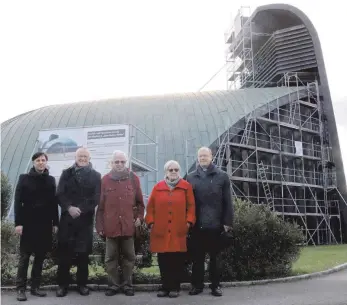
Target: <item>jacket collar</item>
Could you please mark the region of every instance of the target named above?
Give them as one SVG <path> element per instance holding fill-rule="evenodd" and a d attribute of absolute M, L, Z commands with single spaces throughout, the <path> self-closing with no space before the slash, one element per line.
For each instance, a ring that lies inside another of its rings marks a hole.
<path fill-rule="evenodd" d="M 164 180 L 163 180 L 159 182 L 157 186 L 157 190 L 169 190 L 170 192 L 170 188 L 169 188 Z M 182 178 L 180 180 L 175 187 L 175 188 L 179 188 L 187 190 L 188 188 L 186 184 Z"/>
<path fill-rule="evenodd" d="M 212 163 L 211 163 L 207 169 L 206 171 L 206 175 L 211 175 L 216 174 L 218 170 L 216 166 Z M 199 165 L 198 164 L 195 172 L 196 177 L 197 176 L 201 176 L 203 171 L 202 167 Z"/>
<path fill-rule="evenodd" d="M 34 167 L 32 167 L 29 172 L 29 175 L 34 176 L 48 176 L 49 174 L 49 173 L 48 169 L 46 169 L 41 173 L 37 172 Z"/>

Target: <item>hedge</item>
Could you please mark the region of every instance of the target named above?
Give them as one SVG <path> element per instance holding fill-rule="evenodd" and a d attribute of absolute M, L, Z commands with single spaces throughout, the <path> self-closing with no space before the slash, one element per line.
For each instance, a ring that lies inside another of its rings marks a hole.
<path fill-rule="evenodd" d="M 235 217 L 233 231 L 233 245 L 221 253 L 222 268 L 223 272 L 222 276 L 223 280 L 252 280 L 286 276 L 290 274 L 293 262 L 297 261 L 300 251 L 300 246 L 304 241 L 304 237 L 301 230 L 298 225 L 285 221 L 270 210 L 268 206 L 254 204 L 236 199 L 235 206 Z"/>
<path fill-rule="evenodd" d="M 234 204 L 235 210 L 235 219 L 232 233 L 233 237 L 232 245 L 221 253 L 222 281 L 241 280 L 252 280 L 285 276 L 290 274 L 293 262 L 298 258 L 300 247 L 304 240 L 301 229 L 296 225 L 285 221 L 270 210 L 267 206 L 254 204 L 236 199 Z M 2 247 L 1 251 L 2 259 L 1 279 L 3 284 L 13 284 L 16 272 L 17 260 L 15 256 L 18 251 L 18 238 L 13 235 L 13 225 L 5 221 L 1 223 Z M 136 261 L 136 266 L 134 276 L 134 283 L 159 283 L 159 274 L 150 274 L 142 272 L 140 268 L 152 266 L 152 256 L 149 250 L 149 231 L 144 227 L 144 233 L 141 239 L 135 241 L 136 252 L 141 255 L 142 259 Z M 91 257 L 90 274 L 90 283 L 107 283 L 107 278 L 104 268 L 104 261 L 105 241 L 95 234 L 94 239 L 93 257 Z M 43 274 L 43 283 L 50 284 L 55 283 L 57 258 L 53 250 L 45 262 Z M 187 261 L 184 281 L 188 283 L 191 273 L 191 264 Z M 71 271 L 74 275 L 75 268 Z"/>

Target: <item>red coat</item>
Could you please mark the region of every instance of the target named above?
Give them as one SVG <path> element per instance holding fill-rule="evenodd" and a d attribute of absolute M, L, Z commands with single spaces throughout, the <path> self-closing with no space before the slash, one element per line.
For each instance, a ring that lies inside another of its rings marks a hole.
<path fill-rule="evenodd" d="M 171 252 L 186 252 L 187 250 L 186 239 L 188 231 L 187 223 L 194 225 L 196 219 L 195 214 L 195 203 L 192 186 L 186 181 L 181 179 L 174 189 L 171 192 L 165 181 L 161 181 L 154 186 L 148 202 L 146 213 L 145 220 L 148 225 L 153 224 L 150 237 L 150 247 L 151 251 L 156 253 Z"/>
<path fill-rule="evenodd" d="M 133 184 L 129 176 L 124 179 L 118 180 L 114 180 L 109 173 L 102 178 L 101 187 L 101 197 L 96 216 L 96 228 L 97 232 L 103 231 L 106 237 L 133 236 L 135 232 L 134 219 L 138 218 L 143 221 L 144 213 L 144 205 L 142 192 L 141 190 L 139 178 L 133 172 L 134 182 Z"/>

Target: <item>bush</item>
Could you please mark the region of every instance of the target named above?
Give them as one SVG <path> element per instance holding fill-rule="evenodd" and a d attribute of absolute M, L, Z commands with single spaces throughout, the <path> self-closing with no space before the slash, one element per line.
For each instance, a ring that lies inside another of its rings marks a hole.
<path fill-rule="evenodd" d="M 284 221 L 264 205 L 256 205 L 245 201 L 235 200 L 235 216 L 232 245 L 221 253 L 222 281 L 241 280 L 253 280 L 290 275 L 292 263 L 298 258 L 301 243 L 305 240 L 299 226 Z M 18 237 L 13 234 L 14 228 L 11 223 L 4 221 L 1 225 L 2 265 L 1 278 L 3 285 L 14 284 L 17 262 L 14 254 L 17 253 Z M 152 266 L 152 256 L 149 250 L 149 232 L 146 228 L 142 237 L 135 241 L 136 251 L 143 255 L 142 260 L 136 263 L 134 274 L 134 283 L 138 284 L 149 283 L 160 283 L 159 274 L 147 273 L 140 268 Z M 107 276 L 103 264 L 100 260 L 104 258 L 105 244 L 102 238 L 96 235 L 94 241 L 93 253 L 94 257 L 89 267 L 90 273 L 89 282 L 97 284 L 107 284 Z M 56 276 L 57 266 L 55 266 L 54 255 L 51 254 L 50 259 L 45 261 L 43 273 L 43 284 L 51 284 L 56 282 Z M 190 282 L 191 266 L 188 261 L 186 267 L 184 281 Z M 76 267 L 71 270 L 73 280 L 75 279 Z"/>
<path fill-rule="evenodd" d="M 142 235 L 138 238 L 135 239 L 135 250 L 136 254 L 141 255 L 143 259 L 139 260 L 136 260 L 136 266 L 140 268 L 150 267 L 152 262 L 152 254 L 149 249 L 150 233 L 147 227 L 143 223 L 142 230 Z M 104 263 L 105 251 L 105 240 L 101 237 L 95 232 L 94 234 L 93 251 L 93 255 L 100 255 L 101 257 L 102 263 Z"/>
<path fill-rule="evenodd" d="M 14 228 L 13 224 L 6 220 L 2 220 L 1 223 L 1 282 L 3 283 L 7 282 L 12 278 L 16 271 L 17 261 L 16 253 L 18 252 L 18 247 L 19 237 L 14 234 Z"/>
<path fill-rule="evenodd" d="M 12 193 L 12 188 L 10 183 L 6 175 L 1 171 L 1 219 L 3 219 L 7 214 L 8 210 L 10 206 L 10 202 Z"/>
<path fill-rule="evenodd" d="M 222 277 L 224 281 L 237 280 L 251 280 L 268 278 L 288 275 L 290 273 L 292 264 L 298 257 L 300 249 L 300 244 L 304 241 L 304 237 L 299 227 L 295 224 L 290 223 L 283 220 L 274 213 L 265 205 L 258 205 L 236 199 L 235 206 L 235 217 L 233 231 L 233 245 L 221 253 L 223 274 Z"/>
<path fill-rule="evenodd" d="M 150 232 L 146 225 L 144 223 L 142 226 L 142 233 L 141 237 L 135 239 L 135 250 L 137 254 L 141 254 L 142 258 L 137 267 L 142 268 L 146 267 L 150 267 L 152 264 L 152 254 L 150 250 Z"/>

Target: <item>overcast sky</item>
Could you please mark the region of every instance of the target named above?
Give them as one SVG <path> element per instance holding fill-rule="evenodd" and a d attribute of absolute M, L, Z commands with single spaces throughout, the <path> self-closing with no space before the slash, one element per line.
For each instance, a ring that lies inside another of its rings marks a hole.
<path fill-rule="evenodd" d="M 1 102 L 0 123 L 18 114 L 47 105 L 125 96 L 144 95 L 191 91 L 197 91 L 225 62 L 224 49 L 224 33 L 231 24 L 231 16 L 236 14 L 240 5 L 250 5 L 252 9 L 264 4 L 275 3 L 277 1 L 199 0 L 177 0 L 75 1 L 71 0 L 49 1 L 31 1 L 2 0 L 0 11 L 1 46 L 0 53 L 0 96 Z M 282 0 L 278 2 L 291 4 L 298 7 L 310 18 L 317 30 L 321 41 L 332 96 L 334 103 L 347 96 L 345 76 L 347 69 L 346 53 L 347 41 L 344 37 L 347 29 L 346 20 L 347 4 L 336 0 Z M 222 71 L 204 90 L 226 89 L 226 72 Z M 347 157 L 347 140 L 341 144 Z"/>

